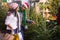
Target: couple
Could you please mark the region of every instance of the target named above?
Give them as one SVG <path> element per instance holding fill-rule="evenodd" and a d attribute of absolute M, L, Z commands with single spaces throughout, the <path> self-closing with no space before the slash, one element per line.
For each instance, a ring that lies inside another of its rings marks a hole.
<path fill-rule="evenodd" d="M 12 34 L 18 33 L 19 37 L 19 40 L 24 40 L 21 32 L 21 27 L 23 16 L 23 14 L 18 12 L 19 8 L 18 4 L 16 3 L 12 3 L 10 4 L 9 5 L 9 9 L 7 13 L 7 15 L 5 21 L 5 25 L 7 25 L 7 29 L 6 27 L 7 31 L 7 33 Z M 25 20 L 30 23 L 33 23 L 34 25 L 35 22 L 31 20 L 27 20 L 29 19 Z M 22 5 L 22 10 L 25 10 L 27 8 L 25 6 L 27 5 L 23 6 Z"/>

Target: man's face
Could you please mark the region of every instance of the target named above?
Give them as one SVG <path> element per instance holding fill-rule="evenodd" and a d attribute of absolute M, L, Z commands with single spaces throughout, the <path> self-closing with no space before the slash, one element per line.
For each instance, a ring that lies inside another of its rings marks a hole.
<path fill-rule="evenodd" d="M 27 9 L 26 8 L 23 4 L 22 9 L 23 10 Z"/>

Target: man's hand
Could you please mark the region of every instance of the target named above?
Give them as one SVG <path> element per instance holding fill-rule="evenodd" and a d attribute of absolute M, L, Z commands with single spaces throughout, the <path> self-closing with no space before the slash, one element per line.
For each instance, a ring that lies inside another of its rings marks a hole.
<path fill-rule="evenodd" d="M 32 23 L 32 24 L 36 24 L 33 20 Z"/>

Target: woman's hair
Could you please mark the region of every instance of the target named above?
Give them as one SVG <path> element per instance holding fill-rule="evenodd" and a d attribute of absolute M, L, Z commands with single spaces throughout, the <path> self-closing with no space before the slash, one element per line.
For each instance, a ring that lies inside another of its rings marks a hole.
<path fill-rule="evenodd" d="M 8 12 L 14 13 L 14 16 L 16 16 L 16 12 L 17 14 L 16 9 L 9 9 Z"/>

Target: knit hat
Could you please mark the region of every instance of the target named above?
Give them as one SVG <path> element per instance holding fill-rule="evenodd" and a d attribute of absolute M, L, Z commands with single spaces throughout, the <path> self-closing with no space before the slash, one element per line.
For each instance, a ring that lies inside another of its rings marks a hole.
<path fill-rule="evenodd" d="M 15 9 L 19 6 L 18 5 L 17 3 L 11 3 L 9 6 L 9 8 L 14 9 Z"/>
<path fill-rule="evenodd" d="M 24 8 L 29 8 L 29 6 L 27 2 L 26 1 L 23 5 L 26 7 Z"/>

